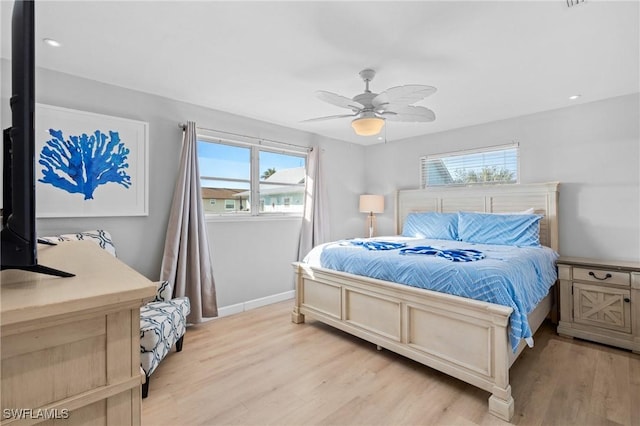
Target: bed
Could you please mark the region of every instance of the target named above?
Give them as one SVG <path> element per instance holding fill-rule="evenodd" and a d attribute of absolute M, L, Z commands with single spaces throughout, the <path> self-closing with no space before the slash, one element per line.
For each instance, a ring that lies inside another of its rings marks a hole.
<path fill-rule="evenodd" d="M 296 294 L 292 317 L 293 323 L 303 323 L 306 316 L 332 326 L 457 378 L 491 393 L 488 412 L 504 420 L 510 421 L 514 412 L 514 402 L 509 381 L 509 368 L 528 344 L 522 339 L 515 342 L 510 339 L 513 307 L 440 292 L 380 279 L 367 277 L 303 262 L 295 262 L 294 267 L 296 278 Z M 437 212 L 441 213 L 472 212 L 498 213 L 519 212 L 530 209 L 542 217 L 539 221 L 539 239 L 541 245 L 558 252 L 558 183 L 502 185 L 415 190 L 401 190 L 396 193 L 395 213 L 396 235 L 402 232 L 407 216 L 415 212 Z M 550 291 L 524 316 L 532 335 L 552 311 L 554 291 Z"/>

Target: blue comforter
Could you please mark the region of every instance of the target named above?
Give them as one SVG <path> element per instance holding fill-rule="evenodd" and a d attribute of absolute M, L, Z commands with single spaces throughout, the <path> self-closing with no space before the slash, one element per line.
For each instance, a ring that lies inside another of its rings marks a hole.
<path fill-rule="evenodd" d="M 457 241 L 407 238 L 401 237 L 384 237 L 385 242 L 393 241 L 406 243 L 406 247 L 429 246 L 442 250 L 476 250 L 484 254 L 485 259 L 469 262 L 453 262 L 443 257 L 422 255 L 402 255 L 399 250 L 368 250 L 363 246 L 340 242 L 324 244 L 314 248 L 303 261 L 311 265 L 379 279 L 502 305 L 514 308 L 510 318 L 510 343 L 514 352 L 523 337 L 532 347 L 532 333 L 526 317 L 546 295 L 558 277 L 555 262 L 559 254 L 546 247 L 520 247 L 497 245 L 476 244 Z"/>

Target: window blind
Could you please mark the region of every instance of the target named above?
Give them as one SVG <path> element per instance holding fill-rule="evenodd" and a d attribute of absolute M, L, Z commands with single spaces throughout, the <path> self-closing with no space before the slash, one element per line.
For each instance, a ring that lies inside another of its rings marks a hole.
<path fill-rule="evenodd" d="M 421 166 L 421 187 L 456 185 L 466 185 L 496 183 L 517 183 L 519 179 L 519 145 L 513 144 L 490 147 L 479 149 L 424 156 L 420 158 Z"/>

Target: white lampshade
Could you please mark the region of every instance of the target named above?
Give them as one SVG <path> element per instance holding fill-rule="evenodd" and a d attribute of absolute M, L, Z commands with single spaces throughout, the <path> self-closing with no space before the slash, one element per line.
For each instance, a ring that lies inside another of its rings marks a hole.
<path fill-rule="evenodd" d="M 378 117 L 374 116 L 365 116 L 361 118 L 354 119 L 352 122 L 352 126 L 354 130 L 357 135 L 365 136 L 369 136 L 376 135 L 381 131 L 385 123 L 385 120 Z"/>
<path fill-rule="evenodd" d="M 359 211 L 365 213 L 384 213 L 384 196 L 380 195 L 374 195 L 366 194 L 364 195 L 360 195 L 359 204 Z"/>

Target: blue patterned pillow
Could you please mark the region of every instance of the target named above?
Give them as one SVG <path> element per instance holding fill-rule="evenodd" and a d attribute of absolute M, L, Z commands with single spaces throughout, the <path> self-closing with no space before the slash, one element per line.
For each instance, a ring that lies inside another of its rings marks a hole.
<path fill-rule="evenodd" d="M 535 214 L 508 214 L 502 215 L 478 213 L 458 212 L 458 218 L 459 236 L 462 241 L 487 244 L 494 244 L 520 246 L 540 246 L 539 237 L 539 222 L 543 216 Z"/>
<path fill-rule="evenodd" d="M 403 227 L 402 236 L 418 238 L 427 238 L 453 240 L 458 240 L 458 217 L 456 213 L 420 212 L 409 213 L 406 219 Z"/>

